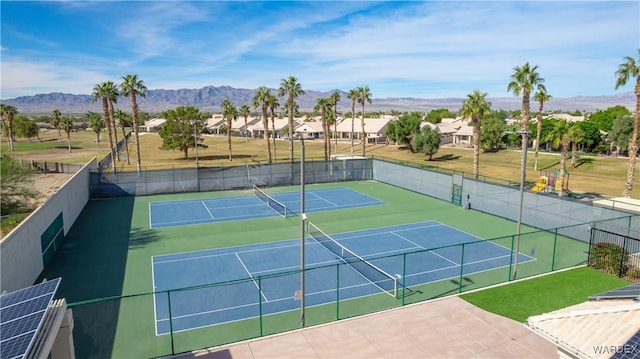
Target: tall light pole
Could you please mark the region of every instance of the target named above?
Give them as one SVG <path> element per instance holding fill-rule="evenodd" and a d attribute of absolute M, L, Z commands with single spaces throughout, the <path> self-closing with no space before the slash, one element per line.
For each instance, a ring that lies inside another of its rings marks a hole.
<path fill-rule="evenodd" d="M 518 259 L 520 243 L 521 226 L 522 220 L 523 201 L 524 189 L 524 185 L 526 174 L 527 147 L 529 131 L 520 131 L 515 133 L 522 135 L 522 161 L 521 166 L 520 189 L 519 198 L 518 213 L 516 234 L 515 251 L 515 255 L 513 267 L 513 275 L 512 279 L 515 280 L 517 276 Z"/>
<path fill-rule="evenodd" d="M 301 240 L 300 247 L 301 275 L 300 279 L 301 285 L 300 289 L 301 313 L 301 327 L 305 327 L 305 223 L 306 219 L 305 208 L 305 163 L 304 165 L 305 157 L 305 153 L 304 138 L 301 138 L 301 144 L 300 181 L 300 189 L 301 193 L 300 195 L 301 205 L 300 209 L 301 217 Z"/>

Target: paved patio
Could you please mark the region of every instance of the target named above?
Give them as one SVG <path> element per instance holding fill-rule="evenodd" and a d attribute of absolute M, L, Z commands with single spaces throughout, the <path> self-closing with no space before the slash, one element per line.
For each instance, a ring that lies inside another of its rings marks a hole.
<path fill-rule="evenodd" d="M 355 318 L 215 348 L 178 356 L 178 358 L 233 358 L 237 359 L 290 358 L 557 358 L 556 346 L 526 328 L 523 324 L 482 310 L 457 297 L 449 297 Z"/>

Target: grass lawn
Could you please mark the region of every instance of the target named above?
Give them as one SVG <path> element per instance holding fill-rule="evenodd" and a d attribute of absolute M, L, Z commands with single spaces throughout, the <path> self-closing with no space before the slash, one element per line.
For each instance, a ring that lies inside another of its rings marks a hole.
<path fill-rule="evenodd" d="M 462 295 L 461 298 L 487 311 L 513 319 L 520 322 L 525 322 L 528 317 L 549 312 L 587 301 L 589 296 L 625 286 L 630 284 L 629 282 L 587 267 L 583 267 L 566 271 L 560 272 L 537 278 L 467 294 Z"/>

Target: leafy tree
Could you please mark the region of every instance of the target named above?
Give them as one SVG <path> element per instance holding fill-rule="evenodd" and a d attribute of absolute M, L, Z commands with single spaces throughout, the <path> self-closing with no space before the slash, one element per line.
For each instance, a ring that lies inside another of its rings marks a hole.
<path fill-rule="evenodd" d="M 294 101 L 297 97 L 305 94 L 304 89 L 303 91 L 301 85 L 295 77 L 291 75 L 287 78 L 281 80 L 280 87 L 278 91 L 278 96 L 282 97 L 283 96 L 288 95 L 287 102 L 287 107 L 289 119 L 289 128 L 294 129 L 293 119 L 294 111 L 295 110 Z M 289 136 L 289 152 L 290 162 L 293 163 L 294 159 L 294 155 L 293 136 Z"/>
<path fill-rule="evenodd" d="M 506 123 L 501 119 L 491 117 L 484 120 L 483 121 L 480 134 L 481 146 L 484 150 L 493 150 L 498 149 L 502 141 L 503 136 L 507 129 Z"/>
<path fill-rule="evenodd" d="M 538 169 L 538 161 L 542 127 L 543 119 L 542 114 L 544 103 L 549 101 L 552 97 L 547 91 L 545 87 L 539 87 L 537 92 L 534 95 L 534 100 L 538 101 L 539 107 L 537 118 L 536 142 L 535 145 L 535 155 L 534 170 L 537 171 Z"/>
<path fill-rule="evenodd" d="M 249 106 L 245 104 L 246 105 L 242 105 L 238 111 L 238 115 L 243 117 L 244 119 L 245 142 L 246 143 L 248 142 L 248 138 L 247 136 L 248 132 L 247 121 L 249 114 L 250 116 L 251 111 Z"/>
<path fill-rule="evenodd" d="M 351 154 L 355 153 L 354 152 L 354 137 L 355 128 L 354 130 L 355 116 L 355 106 L 356 102 L 358 99 L 358 88 L 353 88 L 355 89 L 350 90 L 347 96 L 348 99 L 352 101 L 352 105 L 351 116 L 352 119 L 351 124 L 351 132 L 350 136 L 351 140 Z"/>
<path fill-rule="evenodd" d="M 7 138 L 8 142 L 9 151 L 14 151 L 14 134 L 13 132 L 14 126 L 13 122 L 15 117 L 18 113 L 17 109 L 13 106 L 4 104 L 0 104 L 0 116 L 2 120 L 2 127 L 4 132 Z"/>
<path fill-rule="evenodd" d="M 159 130 L 159 134 L 163 141 L 161 149 L 182 151 L 184 155 L 184 159 L 188 159 L 188 149 L 198 147 L 206 148 L 209 147 L 201 143 L 200 131 L 196 123 L 202 118 L 198 109 L 192 106 L 180 106 L 172 110 L 165 111 L 162 115 L 167 121 L 163 127 Z"/>
<path fill-rule="evenodd" d="M 576 123 L 580 128 L 584 134 L 582 142 L 583 146 L 587 148 L 588 150 L 592 150 L 599 145 L 602 141 L 602 135 L 595 125 L 595 124 L 588 120 L 586 121 L 581 121 Z"/>
<path fill-rule="evenodd" d="M 623 193 L 626 198 L 630 197 L 633 189 L 637 154 L 638 150 L 638 136 L 640 117 L 640 48 L 638 48 L 638 58 L 635 59 L 629 56 L 625 57 L 623 63 L 619 65 L 616 75 L 617 76 L 615 89 L 625 85 L 630 80 L 636 79 L 634 90 L 636 97 L 636 106 L 634 116 L 633 129 L 631 138 L 629 141 L 629 163 L 627 173 L 627 179 Z"/>
<path fill-rule="evenodd" d="M 61 129 L 65 132 L 67 136 L 68 148 L 69 153 L 73 152 L 72 151 L 70 139 L 70 135 L 74 128 L 74 126 L 71 118 L 67 117 L 62 117 L 60 123 Z"/>
<path fill-rule="evenodd" d="M 372 102 L 371 96 L 372 96 L 371 92 L 368 86 L 358 87 L 358 93 L 357 102 L 362 105 L 362 115 L 361 119 L 362 133 L 362 156 L 365 157 L 366 153 L 367 136 L 365 130 L 365 124 L 364 120 L 365 114 L 365 104 L 367 103 L 371 104 Z"/>
<path fill-rule="evenodd" d="M 31 120 L 23 115 L 19 114 L 15 116 L 14 125 L 14 131 L 16 136 L 21 138 L 25 138 L 30 140 L 34 137 L 38 138 L 41 143 L 42 141 L 39 136 L 39 130 L 37 126 L 36 122 Z"/>
<path fill-rule="evenodd" d="M 142 80 L 137 77 L 137 75 L 129 74 L 121 78 L 123 79 L 122 83 L 120 85 L 121 95 L 125 96 L 128 95 L 131 103 L 131 115 L 134 129 L 136 150 L 137 152 L 137 170 L 139 174 L 141 171 L 141 159 L 139 139 L 139 130 L 138 113 L 137 96 L 145 97 L 147 89 Z"/>
<path fill-rule="evenodd" d="M 633 118 L 629 115 L 624 116 L 620 115 L 614 120 L 612 128 L 609 133 L 609 137 L 614 144 L 619 150 L 627 152 L 629 148 L 629 142 L 632 136 L 633 128 Z"/>
<path fill-rule="evenodd" d="M 631 115 L 630 111 L 626 107 L 619 105 L 610 107 L 605 110 L 599 110 L 595 112 L 590 115 L 587 121 L 594 123 L 596 127 L 600 130 L 607 132 L 611 130 L 614 120 L 620 115 Z"/>
<path fill-rule="evenodd" d="M 4 154 L 0 158 L 0 211 L 3 216 L 24 213 L 29 211 L 33 208 L 29 204 L 31 199 L 36 195 L 31 188 L 32 181 L 31 172 L 28 168 L 23 166 L 8 155 Z"/>
<path fill-rule="evenodd" d="M 268 160 L 268 164 L 272 162 L 271 146 L 270 145 L 268 123 L 268 111 L 271 94 L 270 89 L 265 86 L 262 86 L 257 89 L 255 94 L 252 100 L 254 108 L 258 109 L 260 107 L 262 110 L 263 121 L 264 135 L 264 139 L 266 139 Z"/>
<path fill-rule="evenodd" d="M 415 150 L 415 152 L 424 153 L 429 156 L 428 160 L 431 161 L 433 155 L 437 153 L 439 149 L 441 138 L 438 128 L 432 129 L 428 126 L 424 126 L 423 129 L 416 134 L 413 139 L 413 146 L 412 146 Z"/>
<path fill-rule="evenodd" d="M 61 113 L 58 109 L 54 109 L 52 113 L 53 115 L 51 123 L 53 127 L 57 130 L 57 142 L 59 143 L 61 142 L 60 123 Z"/>
<path fill-rule="evenodd" d="M 425 120 L 428 122 L 436 124 L 441 122 L 443 118 L 455 118 L 456 114 L 444 108 L 440 108 L 442 109 L 434 109 L 430 111 L 426 114 Z"/>
<path fill-rule="evenodd" d="M 85 114 L 85 118 L 89 124 L 89 128 L 93 130 L 96 135 L 96 144 L 100 143 L 100 134 L 101 130 L 105 128 L 105 124 L 101 117 L 101 115 L 97 113 L 89 111 Z"/>
<path fill-rule="evenodd" d="M 392 127 L 394 133 L 392 137 L 397 143 L 411 145 L 412 139 L 416 134 L 420 132 L 420 127 L 422 120 L 422 114 L 418 112 L 413 112 L 401 115 Z M 417 150 L 412 147 L 411 151 L 422 152 Z"/>
<path fill-rule="evenodd" d="M 572 151 L 571 168 L 575 168 L 577 164 L 577 144 L 582 141 L 583 141 L 584 137 L 584 133 L 581 128 L 577 123 L 573 123 L 569 125 L 567 133 L 567 140 L 571 143 L 572 147 Z"/>
<path fill-rule="evenodd" d="M 473 93 L 467 95 L 467 99 L 463 103 L 461 111 L 464 117 L 470 118 L 473 125 L 473 136 L 474 158 L 473 167 L 474 179 L 478 179 L 479 173 L 479 161 L 480 139 L 481 120 L 490 114 L 490 110 L 491 104 L 485 100 L 488 94 L 477 89 L 472 92 Z"/>
<path fill-rule="evenodd" d="M 558 180 L 560 184 L 564 184 L 565 179 L 566 167 L 566 163 L 568 148 L 568 138 L 569 126 L 566 120 L 558 120 L 555 124 L 553 130 L 547 135 L 546 140 L 551 142 L 555 148 L 560 147 L 561 152 L 560 157 L 560 176 Z M 558 191 L 559 196 L 563 196 L 563 185 L 561 185 L 559 192 Z"/>

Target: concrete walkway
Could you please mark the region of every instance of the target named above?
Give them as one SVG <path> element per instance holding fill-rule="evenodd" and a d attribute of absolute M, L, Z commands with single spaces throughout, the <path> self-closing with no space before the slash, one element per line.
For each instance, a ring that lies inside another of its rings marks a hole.
<path fill-rule="evenodd" d="M 305 358 L 557 358 L 556 347 L 518 322 L 482 310 L 457 297 L 451 297 L 403 307 L 387 311 L 257 339 L 178 356 L 178 358 L 218 358 L 222 359 Z"/>

